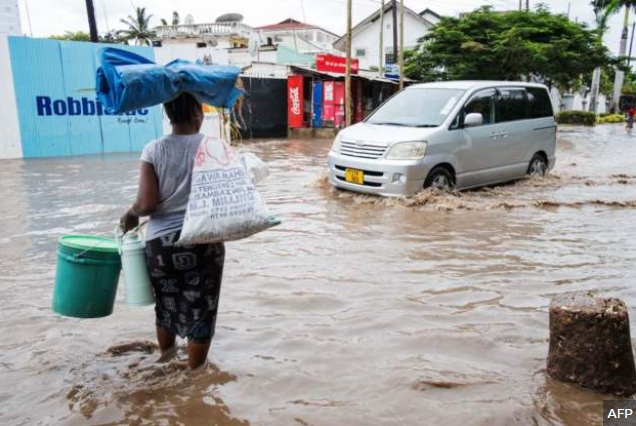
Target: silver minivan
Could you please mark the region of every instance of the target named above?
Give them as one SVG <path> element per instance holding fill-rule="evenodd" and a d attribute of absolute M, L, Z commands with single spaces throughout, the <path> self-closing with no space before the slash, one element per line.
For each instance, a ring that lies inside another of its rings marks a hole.
<path fill-rule="evenodd" d="M 397 93 L 362 122 L 339 131 L 328 156 L 329 179 L 332 186 L 353 191 L 388 196 L 411 196 L 428 187 L 444 190 L 473 188 L 518 179 L 528 175 L 543 176 L 554 167 L 557 128 L 548 88 L 540 84 L 500 81 L 456 81 L 419 84 L 411 86 Z"/>

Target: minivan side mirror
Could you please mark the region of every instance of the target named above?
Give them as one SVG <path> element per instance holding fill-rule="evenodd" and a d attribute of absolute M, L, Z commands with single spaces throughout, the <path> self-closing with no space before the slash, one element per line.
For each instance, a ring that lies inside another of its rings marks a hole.
<path fill-rule="evenodd" d="M 483 124 L 483 118 L 482 114 L 478 113 L 471 113 L 467 115 L 466 116 L 464 120 L 464 128 L 480 126 Z"/>

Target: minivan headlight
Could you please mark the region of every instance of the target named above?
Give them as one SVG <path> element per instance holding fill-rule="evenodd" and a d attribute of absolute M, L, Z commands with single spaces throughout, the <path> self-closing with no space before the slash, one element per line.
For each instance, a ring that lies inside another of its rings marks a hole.
<path fill-rule="evenodd" d="M 341 138 L 341 133 L 339 132 L 336 137 L 332 145 L 331 150 L 332 151 L 339 154 L 340 152 L 341 145 L 341 141 L 342 137 Z"/>
<path fill-rule="evenodd" d="M 426 152 L 427 146 L 427 142 L 417 141 L 419 142 L 407 142 L 399 143 L 393 146 L 390 151 L 386 158 L 389 159 L 404 160 L 419 159 L 423 158 Z"/>

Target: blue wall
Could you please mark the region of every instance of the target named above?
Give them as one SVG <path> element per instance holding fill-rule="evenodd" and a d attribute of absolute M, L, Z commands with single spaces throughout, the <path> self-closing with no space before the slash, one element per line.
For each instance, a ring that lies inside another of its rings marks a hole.
<path fill-rule="evenodd" d="M 161 107 L 155 107 L 128 115 L 106 115 L 95 97 L 95 72 L 99 64 L 96 52 L 107 45 L 82 42 L 72 42 L 20 37 L 9 37 L 9 45 L 24 158 L 140 151 L 149 142 L 162 134 Z M 117 46 L 154 60 L 154 54 L 151 47 Z"/>

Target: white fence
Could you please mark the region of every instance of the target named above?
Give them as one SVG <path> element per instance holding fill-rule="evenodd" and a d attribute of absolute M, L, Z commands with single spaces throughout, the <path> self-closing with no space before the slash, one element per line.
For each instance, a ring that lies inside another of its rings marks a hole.
<path fill-rule="evenodd" d="M 554 107 L 556 112 L 565 111 L 571 111 L 573 110 L 580 111 L 584 110 L 589 112 L 591 98 L 589 94 L 585 97 L 579 92 L 562 94 L 554 88 L 551 93 Z M 597 107 L 596 112 L 599 114 L 605 113 L 609 111 L 608 99 L 604 94 L 599 94 L 597 101 Z"/>
<path fill-rule="evenodd" d="M 223 22 L 221 23 L 195 24 L 189 25 L 163 26 L 155 28 L 158 38 L 173 38 L 182 36 L 221 36 L 236 35 L 244 37 L 249 37 L 254 31 L 252 27 L 239 22 Z"/>

